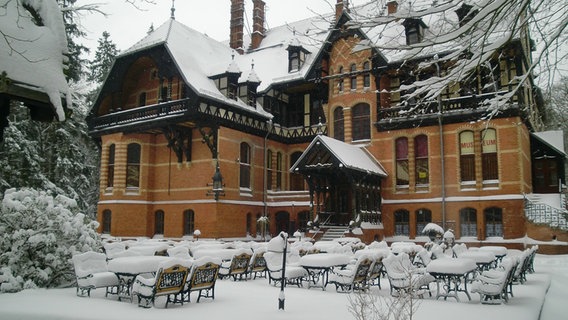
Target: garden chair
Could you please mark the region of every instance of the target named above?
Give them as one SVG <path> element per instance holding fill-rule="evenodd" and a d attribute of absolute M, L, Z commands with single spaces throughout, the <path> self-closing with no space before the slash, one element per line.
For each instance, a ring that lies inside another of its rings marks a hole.
<path fill-rule="evenodd" d="M 86 293 L 90 298 L 90 290 L 104 287 L 106 290 L 105 297 L 109 294 L 118 294 L 119 277 L 114 273 L 107 270 L 107 264 L 106 255 L 103 253 L 90 251 L 83 253 L 74 255 L 72 259 L 76 276 L 77 286 L 77 296 L 85 296 Z"/>
<path fill-rule="evenodd" d="M 512 283 L 512 275 L 515 269 L 513 259 L 504 259 L 499 268 L 482 272 L 473 283 L 471 287 L 471 292 L 480 294 L 480 302 L 484 304 L 501 304 L 503 300 L 508 303 L 509 287 Z M 510 293 L 512 296 L 512 291 Z"/>
<path fill-rule="evenodd" d="M 337 292 L 347 293 L 356 290 L 366 290 L 369 271 L 374 260 L 366 256 L 362 256 L 357 261 L 354 266 L 348 266 L 342 269 L 332 269 L 329 275 L 328 282 L 335 284 Z"/>
<path fill-rule="evenodd" d="M 185 287 L 186 281 L 191 265 L 186 261 L 179 259 L 173 258 L 162 264 L 156 273 L 155 277 L 149 278 L 139 275 L 135 278 L 132 288 L 132 294 L 138 296 L 138 304 L 140 307 L 149 308 L 154 305 L 156 297 L 165 296 L 166 298 L 165 308 L 167 308 L 169 302 L 183 304 L 183 300 L 176 299 L 177 295 L 181 294 Z"/>

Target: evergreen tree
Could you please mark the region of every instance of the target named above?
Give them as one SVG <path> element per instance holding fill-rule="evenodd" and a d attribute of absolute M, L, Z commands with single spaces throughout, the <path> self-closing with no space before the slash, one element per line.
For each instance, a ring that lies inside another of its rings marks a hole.
<path fill-rule="evenodd" d="M 80 80 L 84 70 L 85 65 L 87 61 L 84 57 L 89 51 L 89 49 L 83 45 L 77 42 L 77 40 L 86 37 L 86 33 L 80 27 L 77 23 L 76 16 L 77 18 L 77 11 L 73 9 L 77 0 L 57 0 L 62 12 L 66 30 L 68 43 L 69 55 L 69 61 L 67 66 L 66 75 L 69 80 L 78 81 Z"/>
<path fill-rule="evenodd" d="M 119 52 L 115 44 L 110 39 L 110 33 L 104 31 L 98 41 L 98 45 L 95 54 L 94 59 L 90 61 L 89 66 L 89 70 L 88 81 L 94 81 L 99 84 L 102 84 L 106 75 L 110 69 L 112 65 L 114 59 Z"/>

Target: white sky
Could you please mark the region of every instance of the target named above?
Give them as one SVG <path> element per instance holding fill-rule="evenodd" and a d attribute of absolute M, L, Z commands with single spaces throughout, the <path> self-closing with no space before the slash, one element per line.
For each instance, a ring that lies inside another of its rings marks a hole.
<path fill-rule="evenodd" d="M 107 18 L 99 14 L 89 14 L 84 16 L 81 21 L 88 34 L 90 41 L 83 43 L 95 53 L 97 41 L 101 36 L 103 31 L 109 31 L 111 39 L 122 52 L 144 37 L 152 23 L 156 29 L 170 17 L 172 0 L 154 0 L 155 4 L 142 3 L 139 10 L 124 0 L 109 0 L 100 8 L 108 14 Z M 178 21 L 219 41 L 228 40 L 229 36 L 230 8 L 231 0 L 211 0 L 207 1 L 187 0 L 176 0 L 175 5 L 175 17 Z M 295 21 L 314 16 L 319 13 L 334 12 L 336 0 L 265 0 L 266 6 L 266 23 L 267 28 L 279 26 L 289 22 Z M 244 26 L 246 34 L 248 26 L 252 30 L 252 0 L 245 0 L 245 20 L 249 23 Z M 77 5 L 96 3 L 101 2 L 94 0 L 79 0 Z M 368 2 L 364 0 L 350 0 L 350 6 L 357 5 Z M 142 0 L 137 0 L 138 4 Z"/>

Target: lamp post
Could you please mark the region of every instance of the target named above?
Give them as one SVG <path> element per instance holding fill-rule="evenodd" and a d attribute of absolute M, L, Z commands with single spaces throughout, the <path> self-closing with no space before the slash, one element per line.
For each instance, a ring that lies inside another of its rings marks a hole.
<path fill-rule="evenodd" d="M 212 190 L 207 191 L 207 195 L 213 195 L 216 202 L 219 200 L 219 196 L 223 195 L 224 197 L 225 193 L 223 187 L 224 187 L 223 180 L 223 178 L 220 172 L 219 162 L 217 160 L 215 172 L 212 178 L 213 183 L 211 184 L 212 188 Z"/>
<path fill-rule="evenodd" d="M 285 296 L 284 291 L 286 279 L 285 276 L 286 260 L 287 246 L 288 242 L 287 240 L 288 236 L 285 232 L 281 232 L 280 235 L 284 241 L 283 248 L 282 270 L 281 279 L 281 287 L 279 296 L 278 300 L 279 310 L 284 310 L 285 308 Z"/>

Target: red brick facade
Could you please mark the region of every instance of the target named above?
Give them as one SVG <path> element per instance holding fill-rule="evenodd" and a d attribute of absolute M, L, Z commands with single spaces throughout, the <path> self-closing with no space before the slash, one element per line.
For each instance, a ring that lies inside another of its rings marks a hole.
<path fill-rule="evenodd" d="M 486 121 L 468 121 L 418 126 L 383 131 L 377 123 L 379 109 L 389 105 L 391 96 L 383 90 L 391 85 L 389 77 L 371 71 L 374 52 L 370 49 L 353 51 L 361 39 L 350 33 L 329 43 L 329 56 L 321 61 L 322 68 L 329 71 L 327 94 L 322 111 L 328 136 L 335 137 L 334 111 L 342 107 L 344 142 L 363 146 L 379 161 L 389 175 L 381 181 L 382 211 L 382 225 L 362 227 L 363 234 L 352 234 L 368 241 L 397 236 L 395 212 L 402 210 L 408 213 L 401 230 L 409 240 L 421 236 L 416 216 L 425 210 L 431 212 L 431 221 L 453 229 L 458 240 L 462 237 L 460 210 L 465 209 L 476 213 L 470 224 L 469 236 L 464 238 L 468 242 L 491 241 L 486 229 L 487 210 L 501 212 L 502 239 L 517 239 L 526 236 L 550 241 L 551 228 L 535 227 L 524 216 L 524 194 L 532 192 L 531 149 L 529 127 L 520 115 L 499 117 Z M 224 185 L 224 192 L 217 201 L 210 192 L 212 179 L 217 162 L 201 128 L 211 128 L 211 123 L 202 124 L 195 120 L 178 124 L 191 129 L 190 142 L 191 159 L 180 162 L 171 147 L 171 143 L 160 130 L 150 129 L 100 134 L 102 149 L 99 209 L 100 231 L 123 237 L 154 236 L 162 224 L 155 220 L 156 212 L 163 211 L 163 237 L 179 238 L 199 229 L 205 238 L 255 237 L 262 232 L 257 219 L 266 213 L 269 218 L 269 234 L 274 235 L 282 230 L 291 232 L 304 227 L 307 219 L 313 219 L 314 211 L 307 186 L 300 190 L 293 190 L 289 169 L 292 165 L 292 154 L 304 151 L 310 141 L 293 142 L 258 133 L 243 124 L 242 129 L 220 125 L 214 142 L 218 153 L 218 162 Z M 104 93 L 97 108 L 99 116 L 111 113 L 118 105 L 123 110 L 134 110 L 141 104 L 153 105 L 163 101 L 174 101 L 186 97 L 188 89 L 178 71 L 163 77 L 159 64 L 149 55 L 143 55 L 130 63 L 120 86 L 122 95 Z M 483 181 L 482 144 L 481 132 L 489 128 L 496 131 L 497 167 L 498 179 Z M 460 133 L 464 131 L 472 131 L 475 179 L 466 184 L 460 181 Z M 427 141 L 428 183 L 417 183 L 414 138 L 425 134 Z M 408 139 L 408 185 L 397 185 L 396 139 L 402 137 Z M 127 146 L 134 143 L 140 145 L 139 187 L 127 188 Z M 361 104 L 368 106 L 370 135 L 367 139 L 355 140 L 353 108 Z M 311 106 L 312 91 L 306 91 L 300 95 L 305 110 Z M 241 158 L 243 143 L 249 147 L 250 163 Z M 250 171 L 250 185 L 243 187 L 242 170 Z M 114 164 L 109 166 L 109 149 L 114 144 Z M 190 223 L 184 220 L 187 209 L 193 213 Z M 109 167 L 113 168 L 113 184 L 109 186 Z M 104 211 L 111 211 L 110 220 L 105 222 Z M 566 233 L 557 233 L 558 239 L 566 241 Z"/>

